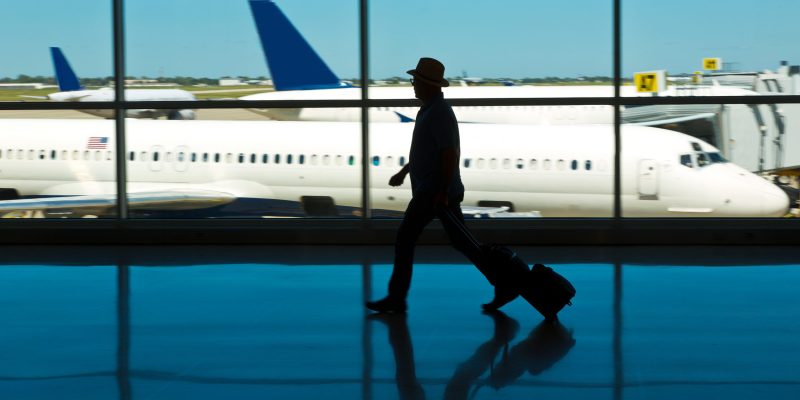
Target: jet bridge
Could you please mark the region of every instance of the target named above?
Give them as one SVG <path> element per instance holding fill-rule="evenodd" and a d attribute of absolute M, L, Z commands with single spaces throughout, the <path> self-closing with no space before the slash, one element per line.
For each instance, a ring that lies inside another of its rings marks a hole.
<path fill-rule="evenodd" d="M 727 159 L 742 167 L 754 172 L 760 172 L 800 165 L 800 104 L 760 104 L 756 105 L 736 104 L 676 104 L 668 105 L 628 106 L 622 112 L 622 123 L 656 127 L 678 131 L 701 139 L 719 148 Z M 768 84 L 758 78 L 753 86 L 765 88 L 778 86 Z"/>

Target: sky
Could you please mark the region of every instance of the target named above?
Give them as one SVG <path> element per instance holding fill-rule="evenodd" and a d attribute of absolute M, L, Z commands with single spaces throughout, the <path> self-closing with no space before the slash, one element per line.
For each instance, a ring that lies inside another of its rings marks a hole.
<path fill-rule="evenodd" d="M 372 0 L 370 4 L 370 76 L 375 79 L 404 75 L 422 55 L 438 58 L 447 66 L 446 76 L 511 77 L 557 77 L 612 76 L 612 2 L 608 0 L 497 0 L 493 1 L 461 0 Z M 794 41 L 800 38 L 800 26 L 795 19 L 800 13 L 800 0 L 729 0 L 723 1 L 672 0 L 623 0 L 623 75 L 628 76 L 638 71 L 665 69 L 672 75 L 700 70 L 702 57 L 720 57 L 742 71 L 776 69 L 781 59 L 800 65 L 800 54 Z M 225 76 L 269 76 L 246 0 L 126 0 L 127 76 L 187 76 L 217 78 Z M 48 47 L 60 45 L 80 77 L 97 77 L 113 75 L 111 0 L 1 0 L 4 18 L 0 28 L 0 78 L 22 74 L 52 76 Z M 358 0 L 275 0 L 278 5 L 342 80 L 359 76 Z"/>

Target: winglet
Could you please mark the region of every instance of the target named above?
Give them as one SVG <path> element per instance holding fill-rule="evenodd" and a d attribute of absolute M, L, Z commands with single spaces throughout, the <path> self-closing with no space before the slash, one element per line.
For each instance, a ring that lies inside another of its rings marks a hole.
<path fill-rule="evenodd" d="M 56 78 L 60 91 L 64 92 L 81 90 L 84 88 L 80 84 L 76 75 L 70 66 L 66 58 L 58 47 L 50 47 Z"/>
<path fill-rule="evenodd" d="M 252 12 L 274 86 L 276 91 L 337 88 L 349 86 L 340 82 L 340 80 L 325 63 L 272 0 L 249 0 Z"/>

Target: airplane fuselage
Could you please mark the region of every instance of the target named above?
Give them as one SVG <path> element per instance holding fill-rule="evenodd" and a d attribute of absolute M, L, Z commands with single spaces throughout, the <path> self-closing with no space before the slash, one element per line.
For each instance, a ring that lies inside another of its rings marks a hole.
<path fill-rule="evenodd" d="M 297 200 L 304 196 L 330 196 L 337 205 L 360 207 L 360 124 L 344 123 L 244 121 L 165 121 L 127 120 L 128 192 L 155 190 L 203 189 L 229 193 L 239 198 Z M 466 191 L 464 205 L 476 205 L 486 201 L 511 203 L 516 211 L 538 211 L 547 217 L 610 217 L 613 212 L 613 127 L 609 125 L 571 126 L 546 126 L 461 124 L 461 172 Z M 769 182 L 728 162 L 707 162 L 717 150 L 693 137 L 657 128 L 623 126 L 622 193 L 624 216 L 637 217 L 694 216 L 782 216 L 788 208 L 788 200 L 782 191 Z M 115 193 L 113 122 L 98 120 L 4 120 L 0 122 L 0 188 L 14 188 L 23 196 L 53 196 Z M 411 197 L 409 181 L 400 188 L 389 187 L 387 181 L 407 160 L 412 124 L 371 124 L 370 159 L 372 207 L 402 211 Z M 105 145 L 90 149 L 90 140 L 107 137 Z"/>

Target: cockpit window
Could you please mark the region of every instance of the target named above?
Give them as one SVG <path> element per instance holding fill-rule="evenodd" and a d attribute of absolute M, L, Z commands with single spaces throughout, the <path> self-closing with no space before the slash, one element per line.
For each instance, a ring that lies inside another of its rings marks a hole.
<path fill-rule="evenodd" d="M 680 156 L 680 163 L 685 166 L 691 168 L 693 168 L 693 163 L 691 157 L 692 156 L 688 154 L 684 154 Z"/>
<path fill-rule="evenodd" d="M 691 145 L 694 151 L 702 151 L 702 149 L 698 142 L 691 142 Z"/>
<path fill-rule="evenodd" d="M 725 163 L 729 162 L 728 160 L 723 157 L 720 153 L 716 152 L 714 153 L 707 153 L 713 163 Z"/>
<path fill-rule="evenodd" d="M 699 167 L 703 167 L 711 164 L 711 162 L 709 158 L 706 153 L 697 153 L 697 163 Z"/>

